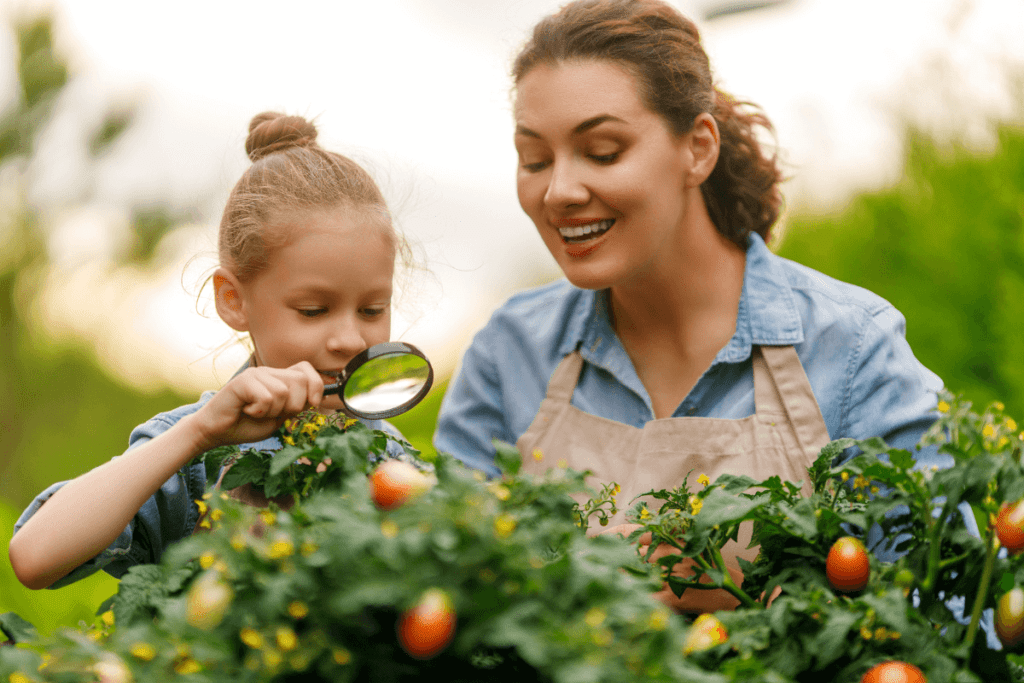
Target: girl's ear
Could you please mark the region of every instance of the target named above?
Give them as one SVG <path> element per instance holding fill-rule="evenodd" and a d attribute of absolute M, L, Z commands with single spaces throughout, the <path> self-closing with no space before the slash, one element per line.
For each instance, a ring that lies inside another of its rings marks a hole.
<path fill-rule="evenodd" d="M 221 267 L 216 270 L 213 276 L 213 281 L 215 293 L 216 310 L 223 321 L 233 329 L 240 332 L 248 331 L 248 322 L 243 305 L 240 285 L 235 276 L 225 268 Z"/>
<path fill-rule="evenodd" d="M 699 186 L 709 177 L 716 166 L 720 150 L 720 132 L 716 121 L 712 115 L 707 113 L 702 113 L 696 117 L 692 130 L 688 134 L 688 151 L 691 168 L 687 180 L 687 185 L 693 187 Z"/>

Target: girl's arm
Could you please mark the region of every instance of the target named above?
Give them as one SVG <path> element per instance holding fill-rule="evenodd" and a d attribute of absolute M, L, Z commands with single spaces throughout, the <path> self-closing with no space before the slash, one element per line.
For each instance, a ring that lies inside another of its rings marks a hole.
<path fill-rule="evenodd" d="M 63 486 L 36 512 L 12 538 L 9 548 L 10 561 L 17 577 L 27 587 L 35 589 L 47 587 L 108 547 L 126 527 L 142 506 L 167 480 L 193 458 L 219 445 L 256 442 L 270 436 L 286 418 L 296 414 L 309 405 L 318 406 L 322 398 L 323 380 L 307 362 L 285 369 L 251 368 L 235 377 L 196 413 L 186 416 L 161 435 L 90 471 Z"/>

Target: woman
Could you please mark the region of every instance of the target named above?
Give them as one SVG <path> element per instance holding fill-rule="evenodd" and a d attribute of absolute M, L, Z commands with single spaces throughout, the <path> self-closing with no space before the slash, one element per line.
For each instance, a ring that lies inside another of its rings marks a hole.
<path fill-rule="evenodd" d="M 715 477 L 726 472 L 807 482 L 806 469 L 829 439 L 882 436 L 893 446 L 912 448 L 935 418 L 936 392 L 943 382 L 916 360 L 904 337 L 904 317 L 882 298 L 771 254 L 765 245 L 781 204 L 779 167 L 761 150 L 756 129 L 770 130 L 768 119 L 716 89 L 696 26 L 659 0 L 578 0 L 540 22 L 515 62 L 515 142 L 519 157 L 518 198 L 568 280 L 514 295 L 475 337 L 445 398 L 434 443 L 439 448 L 488 473 L 496 473 L 492 438 L 518 443 L 527 469 L 540 471 L 559 462 L 621 485 L 620 506 L 647 490 L 677 486 L 689 472 Z M 701 611 L 734 606 L 736 601 L 722 591 L 688 591 L 679 602 L 666 591 L 661 597 L 682 611 Z M 742 537 L 730 554 L 753 559 Z"/>

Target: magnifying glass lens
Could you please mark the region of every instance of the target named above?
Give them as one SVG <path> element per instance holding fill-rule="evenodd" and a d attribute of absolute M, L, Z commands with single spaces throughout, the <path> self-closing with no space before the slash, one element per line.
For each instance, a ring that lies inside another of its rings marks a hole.
<path fill-rule="evenodd" d="M 400 407 L 417 397 L 430 380 L 429 362 L 425 358 L 402 352 L 383 354 L 367 361 L 351 374 L 345 383 L 343 398 L 346 405 L 353 410 L 363 414 L 388 412 Z"/>

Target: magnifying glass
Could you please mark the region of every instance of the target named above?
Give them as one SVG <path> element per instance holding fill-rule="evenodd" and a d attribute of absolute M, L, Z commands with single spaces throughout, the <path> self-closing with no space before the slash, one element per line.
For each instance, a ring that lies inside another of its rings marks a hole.
<path fill-rule="evenodd" d="M 420 402 L 427 394 L 433 382 L 433 369 L 425 355 L 413 345 L 402 342 L 386 342 L 369 347 L 355 356 L 339 374 L 337 383 L 325 386 L 324 395 L 339 395 L 344 406 L 344 412 L 354 417 L 366 419 L 385 419 L 404 413 Z"/>

